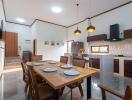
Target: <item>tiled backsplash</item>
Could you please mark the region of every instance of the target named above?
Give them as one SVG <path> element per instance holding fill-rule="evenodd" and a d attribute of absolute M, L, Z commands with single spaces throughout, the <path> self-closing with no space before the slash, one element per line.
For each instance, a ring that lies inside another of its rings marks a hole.
<path fill-rule="evenodd" d="M 128 39 L 130 40 L 126 40 L 118 42 L 113 42 L 101 41 L 88 43 L 88 48 L 89 48 L 88 52 L 91 53 L 91 46 L 98 46 L 105 45 L 109 45 L 109 54 L 116 55 L 117 55 L 132 56 L 132 39 Z"/>

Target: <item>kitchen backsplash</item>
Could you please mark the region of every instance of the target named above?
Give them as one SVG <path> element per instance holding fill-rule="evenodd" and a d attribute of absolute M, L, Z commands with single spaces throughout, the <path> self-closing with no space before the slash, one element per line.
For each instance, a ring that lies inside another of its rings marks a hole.
<path fill-rule="evenodd" d="M 96 46 L 109 45 L 109 54 L 116 55 L 117 55 L 132 56 L 132 39 L 128 39 L 130 40 L 126 40 L 118 42 L 110 42 L 104 41 L 90 42 L 88 44 L 88 49 L 89 47 L 88 52 L 89 53 L 91 53 L 91 46 Z"/>

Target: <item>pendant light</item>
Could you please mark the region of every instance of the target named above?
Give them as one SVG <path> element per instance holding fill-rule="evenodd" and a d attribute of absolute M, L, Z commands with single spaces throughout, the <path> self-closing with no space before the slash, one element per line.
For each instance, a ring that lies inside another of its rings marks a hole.
<path fill-rule="evenodd" d="M 91 18 L 89 18 L 89 26 L 87 28 L 87 32 L 91 32 L 90 33 L 95 31 L 96 30 L 94 26 L 92 26 L 91 22 Z"/>
<path fill-rule="evenodd" d="M 94 26 L 93 26 L 91 22 L 91 18 L 92 17 L 88 18 L 89 26 L 87 28 L 87 32 L 91 32 L 90 33 L 95 31 L 96 30 Z M 90 0 L 89 7 L 90 9 L 91 7 L 91 0 Z"/>
<path fill-rule="evenodd" d="M 79 36 L 81 33 L 82 32 L 78 29 L 78 25 L 77 24 L 77 28 L 74 32 L 75 35 Z M 78 18 L 78 14 L 79 10 L 78 12 L 79 3 L 76 4 L 77 8 L 77 20 Z"/>

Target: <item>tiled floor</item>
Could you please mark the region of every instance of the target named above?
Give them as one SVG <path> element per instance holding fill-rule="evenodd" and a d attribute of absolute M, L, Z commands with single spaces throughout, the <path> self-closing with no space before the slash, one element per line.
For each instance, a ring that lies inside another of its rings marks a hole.
<path fill-rule="evenodd" d="M 4 71 L 3 80 L 4 78 L 4 100 L 26 100 L 26 98 L 24 92 L 24 86 L 25 84 L 22 79 L 22 68 L 21 70 L 20 65 L 20 60 L 18 60 L 14 59 L 9 59 L 9 58 L 5 61 L 10 62 L 12 62 L 12 60 L 14 61 L 14 60 L 17 62 L 15 63 L 12 63 L 16 65 L 16 67 L 10 67 L 14 69 L 12 69 L 8 68 L 10 69 Z M 108 82 L 107 83 L 106 85 L 112 89 L 116 90 L 123 94 L 124 94 L 125 88 L 127 84 L 132 84 L 132 79 L 128 78 L 114 77 L 111 79 L 106 79 L 104 80 Z M 98 74 L 92 77 L 92 100 L 101 100 L 101 94 L 100 90 L 97 85 L 98 83 L 99 85 L 100 81 L 99 74 Z M 86 100 L 86 82 L 84 81 L 85 82 L 81 85 L 83 85 L 84 97 L 82 98 L 81 99 L 80 94 L 78 88 L 74 89 L 73 90 L 73 100 Z M 70 100 L 71 95 L 70 94 L 70 90 L 69 88 L 65 88 L 63 95 L 61 98 L 61 100 Z M 107 94 L 107 96 L 108 100 L 120 100 L 119 98 L 112 96 L 114 95 Z M 10 65 L 11 64 L 7 64 L 5 65 Z M 18 64 L 17 61 L 18 62 L 19 62 Z M 10 66 L 6 66 L 8 67 Z M 1 97 L 0 99 L 1 100 Z"/>
<path fill-rule="evenodd" d="M 26 100 L 24 92 L 24 82 L 22 80 L 22 70 L 13 70 L 12 72 L 8 72 L 4 74 L 4 100 Z M 124 93 L 124 90 L 127 84 L 132 84 L 132 79 L 126 78 L 124 78 L 114 77 L 113 80 L 107 80 L 109 81 L 108 83 L 110 84 L 107 84 L 109 87 L 119 91 L 122 93 Z M 100 81 L 99 80 L 99 75 L 97 75 L 92 77 L 92 98 L 94 98 L 94 100 L 98 99 L 101 100 L 101 95 L 100 90 L 97 86 L 97 85 Z M 75 98 L 75 100 L 86 100 L 86 95 L 82 98 L 80 98 L 80 95 L 78 89 L 74 89 L 73 92 L 73 98 Z M 70 91 L 67 87 L 64 92 L 64 94 L 61 99 L 64 100 L 70 100 Z M 113 96 L 109 94 L 107 96 L 108 100 L 120 100 L 120 99 Z M 84 81 L 83 86 L 84 94 L 86 94 L 85 86 L 85 82 Z"/>
<path fill-rule="evenodd" d="M 5 65 L 4 69 L 9 69 L 20 68 L 21 66 L 20 62 L 21 64 L 21 60 L 19 56 L 17 57 L 5 57 Z"/>

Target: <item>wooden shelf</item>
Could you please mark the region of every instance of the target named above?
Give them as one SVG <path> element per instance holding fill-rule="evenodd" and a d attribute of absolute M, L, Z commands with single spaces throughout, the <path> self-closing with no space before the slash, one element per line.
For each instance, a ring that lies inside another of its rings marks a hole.
<path fill-rule="evenodd" d="M 125 39 L 127 39 L 132 38 L 132 29 L 129 29 L 124 31 L 124 35 Z"/>
<path fill-rule="evenodd" d="M 106 41 L 107 39 L 107 35 L 105 34 L 101 34 L 99 35 L 91 36 L 87 37 L 87 42 L 98 41 Z"/>

